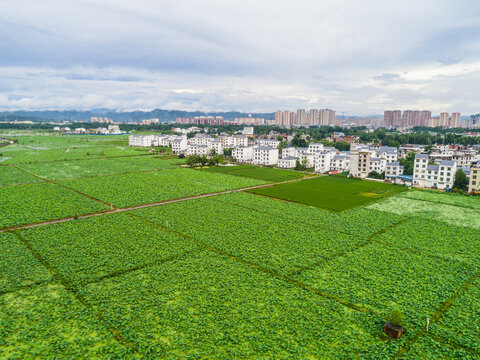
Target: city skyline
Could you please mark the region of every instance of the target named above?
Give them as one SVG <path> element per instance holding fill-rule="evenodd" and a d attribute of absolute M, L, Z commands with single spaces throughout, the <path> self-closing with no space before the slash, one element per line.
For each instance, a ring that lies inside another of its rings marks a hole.
<path fill-rule="evenodd" d="M 337 115 L 381 115 L 387 109 L 430 109 L 432 113 L 457 112 L 467 115 L 480 112 L 477 95 L 480 91 L 480 25 L 480 5 L 477 1 L 464 0 L 454 4 L 446 1 L 389 2 L 381 9 L 374 0 L 359 3 L 352 1 L 325 1 L 320 4 L 303 1 L 293 3 L 281 1 L 245 1 L 241 3 L 166 1 L 98 1 L 82 0 L 72 4 L 49 0 L 40 3 L 28 0 L 20 3 L 4 3 L 0 16 L 1 50 L 0 67 L 0 110 L 88 109 L 109 108 L 122 110 L 171 109 L 212 111 L 272 112 L 279 109 L 328 108 L 337 110 Z M 300 25 L 291 19 L 302 19 Z"/>

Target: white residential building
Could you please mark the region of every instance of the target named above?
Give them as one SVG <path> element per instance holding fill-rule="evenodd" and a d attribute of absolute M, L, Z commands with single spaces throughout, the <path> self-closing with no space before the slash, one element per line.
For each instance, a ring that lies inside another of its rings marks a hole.
<path fill-rule="evenodd" d="M 191 155 L 197 155 L 201 156 L 204 155 L 206 156 L 210 154 L 210 150 L 208 146 L 206 145 L 199 145 L 193 144 L 195 145 L 190 144 L 190 146 L 188 146 L 186 150 L 186 154 L 190 156 Z"/>
<path fill-rule="evenodd" d="M 330 166 L 331 170 L 335 170 L 341 172 L 349 171 L 350 165 L 350 154 L 340 153 L 342 154 L 337 154 L 332 158 Z"/>
<path fill-rule="evenodd" d="M 381 158 L 370 157 L 370 167 L 369 172 L 375 171 L 376 172 L 379 174 L 380 174 L 385 171 L 386 164 L 387 162 L 385 159 Z"/>
<path fill-rule="evenodd" d="M 429 156 L 428 154 L 416 154 L 415 157 L 414 164 L 413 179 L 413 183 L 411 183 L 415 186 L 425 187 L 425 183 L 427 176 L 427 171 Z"/>
<path fill-rule="evenodd" d="M 259 146 L 254 148 L 253 149 L 253 155 L 252 162 L 253 164 L 262 165 L 276 165 L 278 162 L 278 149 L 276 148 L 265 146 Z"/>
<path fill-rule="evenodd" d="M 179 137 L 173 140 L 172 140 L 171 144 L 173 153 L 177 154 L 184 153 L 187 149 L 188 143 L 186 137 Z"/>
<path fill-rule="evenodd" d="M 247 162 L 251 162 L 253 158 L 253 147 L 241 146 L 239 146 L 232 149 L 232 157 L 238 161 L 238 162 L 242 162 L 246 163 Z"/>
<path fill-rule="evenodd" d="M 285 156 L 287 157 L 282 157 L 282 158 L 278 160 L 278 167 L 281 168 L 295 168 L 297 160 L 297 158 L 292 156 Z"/>
<path fill-rule="evenodd" d="M 142 147 L 151 147 L 153 143 L 155 136 L 153 135 L 130 135 L 129 138 L 129 146 Z"/>
<path fill-rule="evenodd" d="M 298 152 L 296 148 L 292 147 L 287 147 L 282 150 L 282 158 L 289 157 L 293 157 L 297 158 L 298 156 Z"/>
<path fill-rule="evenodd" d="M 308 147 L 308 152 L 311 153 L 316 153 L 324 151 L 324 145 L 320 143 L 310 143 Z"/>
<path fill-rule="evenodd" d="M 457 167 L 455 162 L 451 160 L 444 160 L 438 165 L 427 165 L 427 173 L 425 183 L 425 187 L 431 188 L 446 189 L 452 188 L 454 184 Z"/>
<path fill-rule="evenodd" d="M 213 149 L 215 152 L 215 154 L 222 155 L 223 155 L 223 147 L 221 142 L 217 140 L 211 140 L 207 145 L 207 146 L 209 149 L 209 154 Z"/>
<path fill-rule="evenodd" d="M 259 139 L 258 142 L 259 146 L 263 147 L 267 147 L 278 148 L 280 141 L 276 140 L 266 139 Z"/>
<path fill-rule="evenodd" d="M 308 168 L 313 168 L 315 165 L 315 155 L 310 153 L 300 153 L 298 157 L 298 158 L 302 165 L 303 163 Z"/>
<path fill-rule="evenodd" d="M 403 165 L 402 167 L 398 161 L 396 162 L 388 162 L 386 163 L 385 174 L 385 179 L 394 179 L 398 177 L 399 175 L 403 175 L 403 169 L 404 171 Z"/>

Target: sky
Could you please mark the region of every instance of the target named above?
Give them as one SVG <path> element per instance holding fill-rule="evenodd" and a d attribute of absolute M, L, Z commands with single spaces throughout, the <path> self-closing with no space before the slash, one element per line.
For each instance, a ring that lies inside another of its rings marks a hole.
<path fill-rule="evenodd" d="M 271 112 L 281 109 L 314 108 L 332 108 L 340 115 L 361 115 L 382 114 L 385 109 L 429 109 L 434 113 L 459 111 L 464 115 L 480 113 L 480 0 L 323 0 L 319 1 L 249 0 L 74 0 L 0 0 L 0 110 L 90 109 L 147 110 L 158 108 L 176 110 Z"/>

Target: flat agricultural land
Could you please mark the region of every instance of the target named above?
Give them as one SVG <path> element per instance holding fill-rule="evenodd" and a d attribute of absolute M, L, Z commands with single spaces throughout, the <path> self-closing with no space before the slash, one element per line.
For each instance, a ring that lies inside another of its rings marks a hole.
<path fill-rule="evenodd" d="M 53 156 L 41 163 L 22 162 L 29 157 L 17 149 L 19 157 L 0 168 L 0 359 L 56 359 L 60 358 L 131 359 L 453 359 L 480 359 L 478 335 L 480 324 L 480 199 L 443 193 L 412 190 L 338 177 L 300 178 L 288 185 L 305 184 L 302 194 L 310 193 L 318 205 L 310 206 L 243 191 L 215 194 L 220 191 L 267 184 L 266 178 L 238 176 L 212 168 L 205 172 L 177 167 L 177 159 L 128 152 L 120 157 L 83 158 L 57 161 Z M 396 308 L 403 313 L 404 336 L 398 340 L 389 340 L 383 332 L 383 326 Z M 61 151 L 89 144 L 77 137 L 77 141 L 35 136 L 35 145 Z M 157 202 L 166 199 L 174 201 L 142 208 L 119 208 Z M 105 154 L 119 150 L 115 143 L 101 145 Z M 332 200 L 342 205 L 334 208 L 325 208 Z M 207 193 L 208 197 L 184 197 Z M 246 166 L 245 171 L 264 171 Z M 40 222 L 64 218 L 57 223 Z M 431 321 L 426 332 L 427 317 Z M 34 226 L 11 228 L 29 224 Z"/>
<path fill-rule="evenodd" d="M 297 179 L 304 177 L 305 175 L 310 176 L 309 174 L 305 174 L 298 172 L 266 167 L 262 167 L 251 165 L 237 165 L 235 166 L 227 166 L 209 167 L 202 170 L 203 171 L 227 174 L 237 176 L 257 179 L 264 180 L 270 182 L 279 182 Z"/>
<path fill-rule="evenodd" d="M 376 201 L 384 197 L 404 191 L 406 188 L 387 184 L 348 178 L 340 176 L 323 176 L 299 182 L 284 184 L 280 184 L 267 188 L 249 190 L 253 193 L 321 208 L 336 211 L 341 211 Z"/>

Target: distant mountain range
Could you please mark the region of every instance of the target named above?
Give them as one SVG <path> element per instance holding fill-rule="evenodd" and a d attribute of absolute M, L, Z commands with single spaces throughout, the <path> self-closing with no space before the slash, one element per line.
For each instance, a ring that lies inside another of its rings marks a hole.
<path fill-rule="evenodd" d="M 215 116 L 223 116 L 225 120 L 232 120 L 237 117 L 245 117 L 249 116 L 270 119 L 274 119 L 275 113 L 246 113 L 234 111 L 226 112 L 211 112 L 207 113 L 198 111 L 191 112 L 187 111 L 155 109 L 151 111 L 118 111 L 110 109 L 94 109 L 89 111 L 66 110 L 25 111 L 12 111 L 0 112 L 0 121 L 11 121 L 15 120 L 24 121 L 90 121 L 90 117 L 107 117 L 117 122 L 141 121 L 147 119 L 157 118 L 162 122 L 171 122 L 175 121 L 177 117 L 191 117 L 208 115 Z"/>

